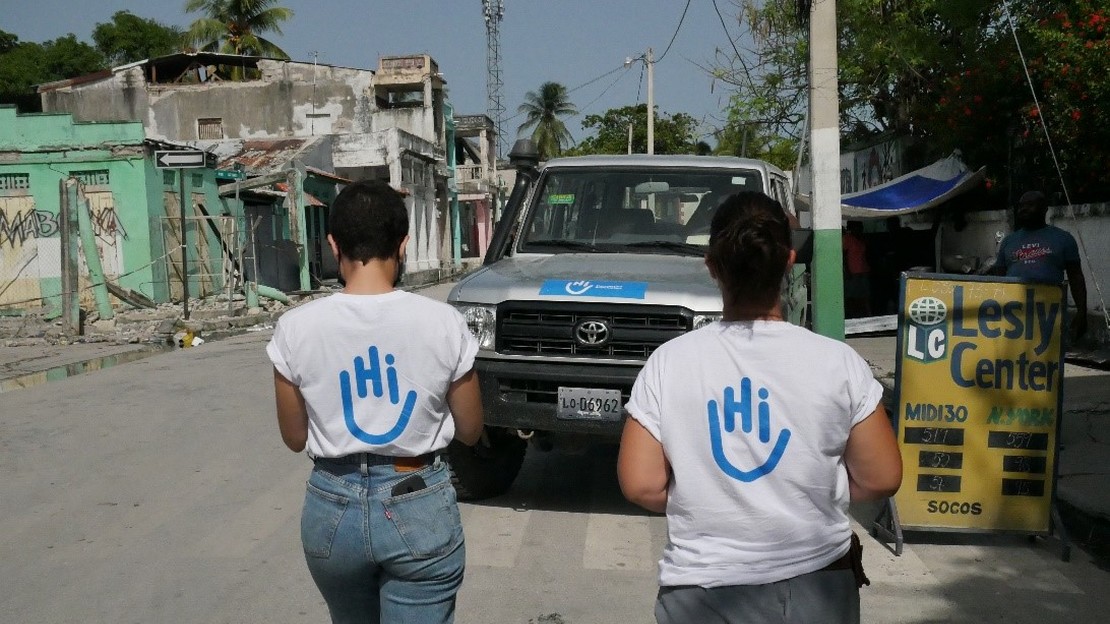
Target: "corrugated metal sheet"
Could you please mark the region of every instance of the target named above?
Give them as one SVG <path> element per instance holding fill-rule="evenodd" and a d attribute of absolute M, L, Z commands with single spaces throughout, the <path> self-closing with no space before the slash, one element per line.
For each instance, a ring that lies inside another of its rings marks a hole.
<path fill-rule="evenodd" d="M 350 184 L 354 182 L 349 179 L 339 176 L 331 172 L 329 172 L 310 166 L 306 166 L 305 168 L 307 172 L 317 177 L 323 178 L 341 184 Z"/>
<path fill-rule="evenodd" d="M 311 194 L 304 191 L 305 204 L 309 206 L 326 206 L 326 204 Z M 283 196 L 289 192 L 289 187 L 287 183 L 276 183 L 275 187 L 280 191 Z"/>
<path fill-rule="evenodd" d="M 237 163 L 244 166 L 248 176 L 269 174 L 282 170 L 303 150 L 319 138 L 286 138 L 284 139 L 264 140 L 222 141 L 212 146 L 212 151 L 217 154 L 218 162 L 217 169 L 234 170 Z"/>

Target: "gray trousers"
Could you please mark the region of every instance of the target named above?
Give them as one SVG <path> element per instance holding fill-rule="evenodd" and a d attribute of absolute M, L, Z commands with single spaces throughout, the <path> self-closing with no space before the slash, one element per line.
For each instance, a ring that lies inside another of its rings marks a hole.
<path fill-rule="evenodd" d="M 706 588 L 695 586 L 665 586 L 660 588 L 655 606 L 656 621 L 662 624 L 860 624 L 860 608 L 859 595 L 853 572 L 849 570 L 827 570 L 806 574 L 787 580 L 761 585 Z"/>

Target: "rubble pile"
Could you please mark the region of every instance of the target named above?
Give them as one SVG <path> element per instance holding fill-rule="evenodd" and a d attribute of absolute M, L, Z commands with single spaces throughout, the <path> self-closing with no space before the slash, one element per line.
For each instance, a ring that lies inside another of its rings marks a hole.
<path fill-rule="evenodd" d="M 100 319 L 95 309 L 82 311 L 82 330 L 76 334 L 67 329 L 61 319 L 52 317 L 49 310 L 29 311 L 16 316 L 0 316 L 0 347 L 43 345 L 61 345 L 81 343 L 143 344 L 168 344 L 173 342 L 175 333 L 186 331 L 209 340 L 241 332 L 255 326 L 270 326 L 285 310 L 311 298 L 313 294 L 303 296 L 291 295 L 289 304 L 269 299 L 260 299 L 258 307 L 248 308 L 242 294 L 235 294 L 229 299 L 226 293 L 202 299 L 191 299 L 189 303 L 189 319 L 185 321 L 182 303 L 168 303 L 149 308 L 137 308 L 124 304 L 116 305 L 113 319 Z"/>

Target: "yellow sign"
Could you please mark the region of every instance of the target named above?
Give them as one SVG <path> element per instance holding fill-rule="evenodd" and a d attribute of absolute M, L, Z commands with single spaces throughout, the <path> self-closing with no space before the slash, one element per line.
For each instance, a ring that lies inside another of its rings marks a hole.
<path fill-rule="evenodd" d="M 984 278 L 942 275 L 904 275 L 903 294 L 899 320 L 897 388 L 897 429 L 903 464 L 903 483 L 895 498 L 901 527 L 1010 531 L 1049 534 L 1056 473 L 1056 444 L 1062 400 L 1063 367 L 1061 334 L 1066 307 L 1061 285 L 1022 283 L 1004 278 Z"/>

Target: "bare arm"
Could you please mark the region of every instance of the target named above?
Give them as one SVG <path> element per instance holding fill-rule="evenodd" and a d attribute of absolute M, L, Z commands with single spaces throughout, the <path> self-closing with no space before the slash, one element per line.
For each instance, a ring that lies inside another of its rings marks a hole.
<path fill-rule="evenodd" d="M 1071 262 L 1065 265 L 1065 269 L 1072 297 L 1077 307 L 1077 314 L 1071 325 L 1072 337 L 1074 341 L 1086 334 L 1087 324 L 1087 291 L 1084 276 L 1079 262 Z"/>
<path fill-rule="evenodd" d="M 477 373 L 472 369 L 450 385 L 446 398 L 454 420 L 456 429 L 455 438 L 464 444 L 472 446 L 480 439 L 483 428 L 483 411 Z"/>
<path fill-rule="evenodd" d="M 853 427 L 849 435 L 844 454 L 844 458 L 849 478 L 850 498 L 852 502 L 874 500 L 891 496 L 898 490 L 902 479 L 902 461 L 895 436 L 885 409 L 880 402 L 873 413 Z"/>
<path fill-rule="evenodd" d="M 275 367 L 274 374 L 275 392 L 278 422 L 281 435 L 284 442 L 289 449 L 295 452 L 300 452 L 304 450 L 307 438 L 308 417 L 304 399 L 298 387 L 281 375 Z"/>
<path fill-rule="evenodd" d="M 670 479 L 670 470 L 662 445 L 638 422 L 632 418 L 626 418 L 620 445 L 617 468 L 619 484 L 624 495 L 629 501 L 654 512 L 665 512 L 667 500 L 667 489 Z"/>

